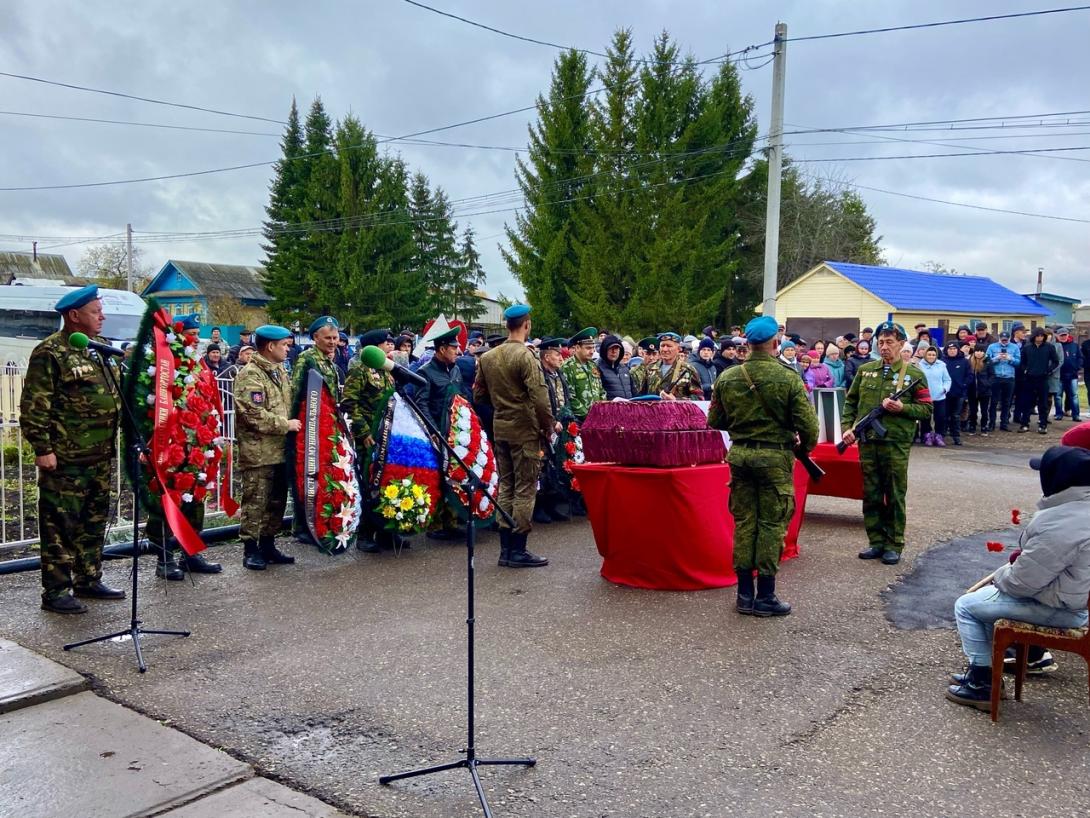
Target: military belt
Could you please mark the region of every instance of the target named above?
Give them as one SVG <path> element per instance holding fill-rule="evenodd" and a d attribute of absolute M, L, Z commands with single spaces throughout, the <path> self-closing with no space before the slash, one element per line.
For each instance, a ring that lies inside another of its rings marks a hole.
<path fill-rule="evenodd" d="M 779 450 L 787 451 L 794 448 L 794 443 L 781 443 L 761 441 L 754 441 L 732 440 L 732 445 L 744 448 Z"/>

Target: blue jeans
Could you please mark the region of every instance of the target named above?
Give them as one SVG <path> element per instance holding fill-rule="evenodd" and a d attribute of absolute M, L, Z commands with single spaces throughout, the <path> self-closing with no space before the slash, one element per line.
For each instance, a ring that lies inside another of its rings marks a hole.
<path fill-rule="evenodd" d="M 1041 625 L 1063 628 L 1081 627 L 1087 624 L 1088 614 L 1087 610 L 1073 611 L 1047 606 L 1031 598 L 1023 599 L 1010 596 L 1000 591 L 993 585 L 988 585 L 976 591 L 962 595 L 954 604 L 955 617 L 963 651 L 972 665 L 990 667 L 992 663 L 992 639 L 994 621 L 1004 618 Z"/>
<path fill-rule="evenodd" d="M 1061 378 L 1061 393 L 1055 394 L 1055 414 L 1058 419 L 1066 413 L 1061 402 L 1062 397 L 1067 412 L 1072 419 L 1079 420 L 1080 410 L 1078 395 L 1078 381 L 1076 377 L 1070 378 Z"/>

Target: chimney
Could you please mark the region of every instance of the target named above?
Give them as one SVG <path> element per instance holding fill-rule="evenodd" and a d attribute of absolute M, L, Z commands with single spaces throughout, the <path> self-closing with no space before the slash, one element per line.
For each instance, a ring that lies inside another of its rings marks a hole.
<path fill-rule="evenodd" d="M 38 242 L 34 241 L 32 245 L 33 247 L 33 261 L 36 265 L 37 261 L 37 246 Z"/>
<path fill-rule="evenodd" d="M 1043 287 L 1043 267 L 1039 267 L 1037 273 L 1037 280 L 1036 295 L 1040 297 Z"/>

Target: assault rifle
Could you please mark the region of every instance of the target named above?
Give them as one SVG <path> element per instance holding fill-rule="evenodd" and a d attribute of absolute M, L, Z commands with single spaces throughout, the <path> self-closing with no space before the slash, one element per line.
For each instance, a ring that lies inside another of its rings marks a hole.
<path fill-rule="evenodd" d="M 891 413 L 880 404 L 855 423 L 851 430 L 856 438 L 857 442 L 864 442 L 870 438 L 884 439 L 888 432 L 880 420 L 885 416 Z M 897 400 L 906 395 L 917 386 L 917 381 L 913 381 L 889 396 L 889 400 Z M 849 446 L 842 441 L 836 443 L 837 454 L 843 454 Z"/>
<path fill-rule="evenodd" d="M 809 453 L 799 445 L 792 449 L 796 459 L 805 469 L 813 482 L 818 483 L 826 473 L 811 457 Z"/>

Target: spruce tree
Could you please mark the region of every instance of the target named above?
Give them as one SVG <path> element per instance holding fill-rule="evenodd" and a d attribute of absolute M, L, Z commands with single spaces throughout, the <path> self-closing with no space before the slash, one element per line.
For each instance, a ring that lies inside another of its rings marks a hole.
<path fill-rule="evenodd" d="M 339 311 L 343 306 L 339 301 L 339 294 L 329 281 L 336 261 L 340 235 L 339 208 L 339 184 L 340 168 L 334 151 L 332 125 L 319 96 L 313 103 L 305 123 L 304 158 L 301 163 L 303 180 L 303 201 L 297 217 L 305 230 L 301 238 L 301 259 L 309 289 L 314 298 L 308 303 L 310 314 Z"/>
<path fill-rule="evenodd" d="M 485 311 L 477 294 L 485 282 L 485 275 L 476 246 L 475 235 L 472 225 L 467 225 L 463 233 L 459 253 L 459 267 L 451 293 L 453 300 L 453 314 L 468 324 L 472 322 Z"/>

